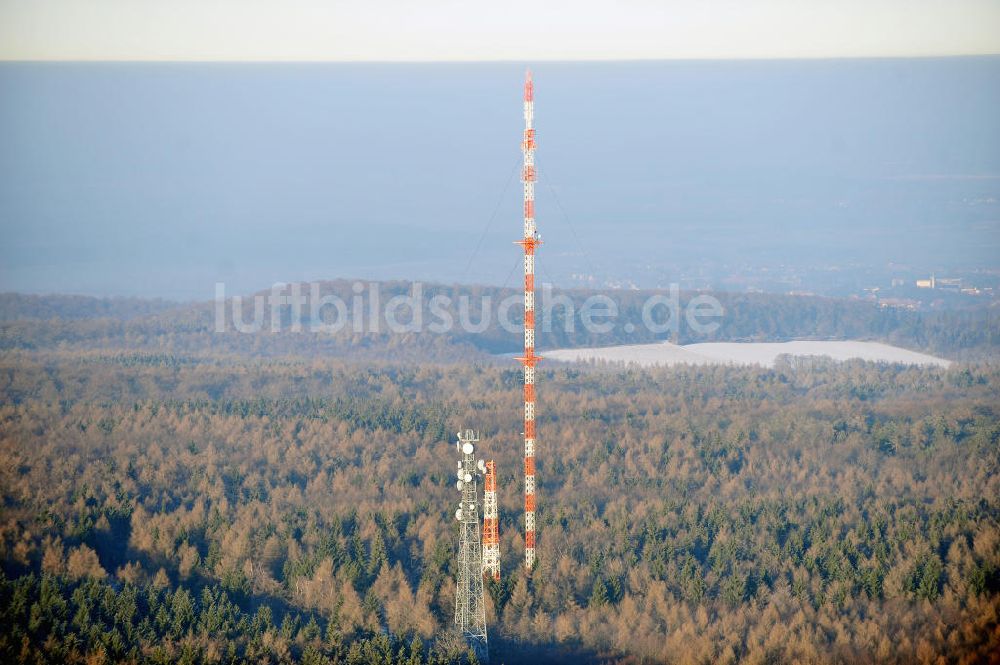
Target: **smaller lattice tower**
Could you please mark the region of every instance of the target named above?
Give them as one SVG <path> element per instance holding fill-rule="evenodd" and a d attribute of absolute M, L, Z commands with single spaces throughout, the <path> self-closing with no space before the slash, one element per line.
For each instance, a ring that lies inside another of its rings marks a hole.
<path fill-rule="evenodd" d="M 483 554 L 480 531 L 477 478 L 485 472 L 484 462 L 475 460 L 475 445 L 479 440 L 478 435 L 470 429 L 458 433 L 457 446 L 463 457 L 458 462 L 456 486 L 463 496 L 455 514 L 456 519 L 460 524 L 460 536 L 457 568 L 455 622 L 481 662 L 488 662 L 486 619 L 483 577 Z"/>
<path fill-rule="evenodd" d="M 484 576 L 488 575 L 498 583 L 500 579 L 500 548 L 499 544 L 495 462 L 493 460 L 485 461 L 484 490 L 482 566 Z"/>

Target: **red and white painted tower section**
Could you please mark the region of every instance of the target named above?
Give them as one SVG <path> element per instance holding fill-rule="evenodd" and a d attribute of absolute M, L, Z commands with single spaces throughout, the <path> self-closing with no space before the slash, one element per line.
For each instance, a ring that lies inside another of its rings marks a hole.
<path fill-rule="evenodd" d="M 529 70 L 526 75 L 524 90 L 524 114 L 525 126 L 522 144 L 523 160 L 522 177 L 524 192 L 524 227 L 523 238 L 517 243 L 523 246 L 524 258 L 524 356 L 518 359 L 524 367 L 524 460 L 525 534 L 525 565 L 529 570 L 533 567 L 535 560 L 536 530 L 535 521 L 536 499 L 535 452 L 536 447 L 535 368 L 541 357 L 535 355 L 535 289 L 534 285 L 535 267 L 535 249 L 541 242 L 536 228 L 534 204 L 534 189 L 536 174 L 534 157 L 535 147 L 535 130 L 533 126 L 533 81 Z"/>
<path fill-rule="evenodd" d="M 500 554 L 498 528 L 498 516 L 496 484 L 495 462 L 492 460 L 485 462 L 484 487 L 484 499 L 482 553 L 482 563 L 483 573 L 489 575 L 496 581 L 500 581 Z"/>

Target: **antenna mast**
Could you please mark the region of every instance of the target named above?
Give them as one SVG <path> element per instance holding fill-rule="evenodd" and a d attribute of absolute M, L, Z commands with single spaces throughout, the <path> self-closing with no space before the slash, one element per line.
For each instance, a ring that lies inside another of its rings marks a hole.
<path fill-rule="evenodd" d="M 477 465 L 475 457 L 475 444 L 479 442 L 479 437 L 474 431 L 468 429 L 458 433 L 457 446 L 463 457 L 458 462 L 456 487 L 463 494 L 455 515 L 460 524 L 460 538 L 457 574 L 455 622 L 481 662 L 489 662 L 483 578 L 483 558 L 479 527 L 477 484 L 476 478 L 486 470 L 481 460 Z"/>
<path fill-rule="evenodd" d="M 524 192 L 524 237 L 517 243 L 522 246 L 524 254 L 524 355 L 518 359 L 524 367 L 524 459 L 525 533 L 525 567 L 529 570 L 533 568 L 535 560 L 535 444 L 536 440 L 535 411 L 535 366 L 542 357 L 534 355 L 535 337 L 534 266 L 535 248 L 542 243 L 534 220 L 534 184 L 536 180 L 536 172 L 534 160 L 535 142 L 535 130 L 533 126 L 533 81 L 530 70 L 526 74 L 524 89 L 524 112 L 525 128 L 522 142 L 523 162 L 522 177 Z"/>
<path fill-rule="evenodd" d="M 495 581 L 500 582 L 500 552 L 499 545 L 495 463 L 492 459 L 485 462 L 483 524 L 482 569 L 484 574 L 489 574 Z"/>

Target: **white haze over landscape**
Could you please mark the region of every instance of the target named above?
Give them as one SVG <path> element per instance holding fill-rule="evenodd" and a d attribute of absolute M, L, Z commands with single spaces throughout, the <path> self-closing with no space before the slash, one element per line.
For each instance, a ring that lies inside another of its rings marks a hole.
<path fill-rule="evenodd" d="M 282 282 L 348 278 L 512 285 L 522 257 L 511 241 L 521 233 L 520 153 L 522 64 L 417 64 L 35 63 L 0 63 L 0 291 L 210 300 L 216 282 L 226 282 L 229 293 L 248 293 Z M 534 63 L 538 141 L 537 221 L 545 242 L 538 264 L 540 282 L 566 286 L 662 288 L 675 281 L 684 289 L 807 291 L 833 295 L 859 295 L 863 288 L 966 273 L 974 286 L 984 286 L 1000 252 L 1000 57 L 893 60 Z"/>

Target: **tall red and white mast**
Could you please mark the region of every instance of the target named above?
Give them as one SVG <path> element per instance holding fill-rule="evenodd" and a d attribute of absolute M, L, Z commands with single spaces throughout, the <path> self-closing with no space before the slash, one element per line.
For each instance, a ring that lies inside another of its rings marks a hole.
<path fill-rule="evenodd" d="M 496 487 L 496 474 L 495 463 L 492 459 L 484 463 L 484 500 L 483 523 L 482 552 L 482 565 L 483 573 L 490 575 L 495 581 L 500 582 L 500 557 L 498 527 L 498 513 Z"/>
<path fill-rule="evenodd" d="M 535 561 L 536 530 L 535 523 L 536 495 L 535 458 L 536 433 L 535 392 L 535 367 L 541 357 L 535 355 L 535 307 L 534 268 L 535 248 L 542 243 L 536 230 L 534 207 L 534 186 L 536 175 L 534 158 L 535 144 L 535 131 L 533 125 L 533 83 L 530 70 L 526 74 L 524 89 L 524 114 L 525 126 L 522 144 L 523 160 L 522 178 L 524 191 L 524 227 L 523 238 L 517 243 L 523 246 L 524 260 L 524 355 L 518 359 L 524 367 L 524 460 L 525 534 L 525 565 L 530 571 Z"/>

